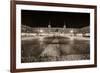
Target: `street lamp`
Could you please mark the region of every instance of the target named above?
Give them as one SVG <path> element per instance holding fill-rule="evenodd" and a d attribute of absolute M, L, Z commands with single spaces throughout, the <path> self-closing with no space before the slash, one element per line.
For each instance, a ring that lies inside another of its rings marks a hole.
<path fill-rule="evenodd" d="M 74 31 L 72 30 L 70 30 L 70 32 L 72 35 Z"/>

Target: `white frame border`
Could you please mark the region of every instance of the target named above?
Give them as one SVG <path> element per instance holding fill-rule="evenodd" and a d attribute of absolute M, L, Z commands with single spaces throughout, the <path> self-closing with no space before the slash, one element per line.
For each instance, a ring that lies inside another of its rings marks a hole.
<path fill-rule="evenodd" d="M 59 7 L 45 6 L 31 5 L 18 5 L 17 3 L 16 8 L 16 67 L 17 69 L 32 68 L 38 68 L 43 67 L 41 68 L 46 67 L 53 67 L 57 66 L 55 67 L 60 66 L 68 66 L 83 65 L 89 65 L 94 64 L 94 9 L 84 8 L 78 8 L 64 7 Z M 20 37 L 21 33 L 21 11 L 22 9 L 27 10 L 34 10 L 49 11 L 53 11 L 68 12 L 75 12 L 86 13 L 90 13 L 90 36 L 91 34 L 90 41 L 90 60 L 73 61 L 67 61 L 53 62 L 44 62 L 38 63 L 40 62 L 28 63 L 21 63 L 21 35 Z"/>

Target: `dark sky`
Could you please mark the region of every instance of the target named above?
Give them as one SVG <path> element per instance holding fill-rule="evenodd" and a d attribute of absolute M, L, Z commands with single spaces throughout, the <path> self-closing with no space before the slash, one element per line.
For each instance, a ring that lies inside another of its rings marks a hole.
<path fill-rule="evenodd" d="M 21 13 L 21 17 L 22 21 L 21 19 L 22 22 L 20 22 L 24 25 L 27 25 L 33 27 L 48 27 L 49 21 L 52 28 L 53 27 L 63 27 L 64 25 L 64 21 L 66 23 L 66 27 L 69 28 L 79 28 L 87 26 L 91 25 L 90 24 L 90 14 L 88 13 L 79 13 L 65 12 L 60 12 L 46 11 L 40 11 L 26 10 L 22 10 Z"/>

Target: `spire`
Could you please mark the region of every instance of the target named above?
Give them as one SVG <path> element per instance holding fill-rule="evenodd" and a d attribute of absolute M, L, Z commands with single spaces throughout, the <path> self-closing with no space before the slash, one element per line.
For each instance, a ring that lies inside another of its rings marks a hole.
<path fill-rule="evenodd" d="M 48 28 L 51 28 L 51 24 L 50 26 L 51 23 L 49 19 L 49 23 Z"/>
<path fill-rule="evenodd" d="M 64 20 L 64 24 L 63 28 L 66 28 L 66 22 Z"/>

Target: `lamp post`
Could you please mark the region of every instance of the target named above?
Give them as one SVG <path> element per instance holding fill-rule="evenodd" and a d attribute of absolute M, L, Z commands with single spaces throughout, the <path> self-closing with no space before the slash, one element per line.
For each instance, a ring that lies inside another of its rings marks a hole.
<path fill-rule="evenodd" d="M 74 32 L 72 28 L 70 31 L 71 36 L 74 36 Z"/>

